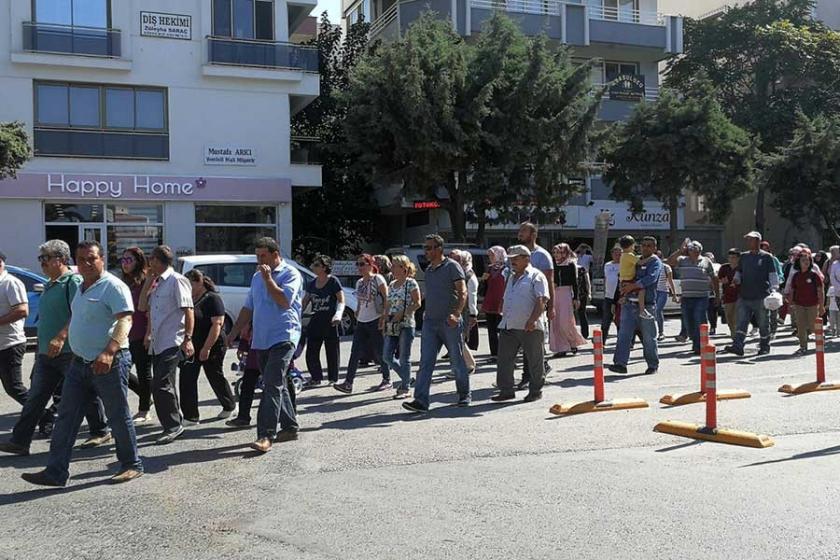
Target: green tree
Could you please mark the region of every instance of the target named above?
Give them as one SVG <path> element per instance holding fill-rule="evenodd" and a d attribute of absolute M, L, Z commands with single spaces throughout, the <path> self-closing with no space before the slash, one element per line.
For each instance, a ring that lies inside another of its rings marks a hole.
<path fill-rule="evenodd" d="M 734 123 L 748 131 L 756 138 L 758 149 L 767 154 L 790 140 L 794 128 L 796 111 L 801 110 L 812 116 L 820 112 L 840 112 L 840 34 L 811 19 L 814 0 L 755 0 L 739 7 L 734 7 L 717 16 L 700 20 L 685 20 L 685 55 L 674 56 L 667 62 L 666 85 L 687 93 L 700 80 L 708 79 L 715 87 L 715 95 L 726 113 Z M 763 185 L 758 185 L 755 217 L 757 230 L 764 230 L 765 197 Z"/>
<path fill-rule="evenodd" d="M 761 179 L 774 196 L 773 205 L 780 215 L 798 225 L 821 224 L 832 234 L 835 240 L 840 240 L 840 114 L 829 117 L 819 116 L 812 119 L 800 112 L 797 116 L 797 124 L 791 142 L 764 158 L 761 163 Z"/>
<path fill-rule="evenodd" d="M 704 196 L 710 208 L 712 219 L 721 220 L 731 211 L 732 201 L 750 187 L 752 147 L 748 134 L 729 120 L 707 87 L 699 87 L 683 98 L 665 89 L 657 102 L 639 104 L 627 123 L 617 123 L 615 133 L 604 149 L 605 169 L 603 179 L 613 187 L 613 198 L 629 201 L 634 211 L 642 211 L 644 198 L 652 197 L 661 202 L 670 214 L 669 249 L 676 246 L 678 208 L 681 196 L 688 191 Z"/>
<path fill-rule="evenodd" d="M 563 176 L 579 173 L 589 151 L 600 95 L 594 93 L 588 81 L 589 66 L 572 67 L 566 49 L 552 50 L 544 37 L 528 40 L 506 16 L 495 13 L 473 46 L 454 32 L 450 24 L 427 11 L 413 24 L 402 41 L 382 46 L 362 59 L 352 74 L 349 94 L 348 137 L 362 149 L 359 165 L 375 182 L 402 183 L 405 192 L 438 199 L 449 214 L 454 240 L 465 240 L 467 219 L 475 219 L 479 225 L 479 238 L 489 221 L 507 221 L 522 210 L 541 222 L 561 215 L 562 205 L 576 190 Z M 438 197 L 440 188 L 445 190 L 446 197 Z"/>
<path fill-rule="evenodd" d="M 293 228 L 293 253 L 307 262 L 316 253 L 325 253 L 337 258 L 346 258 L 360 252 L 363 244 L 374 236 L 378 210 L 367 179 L 353 168 L 353 163 L 357 156 L 356 151 L 347 140 L 344 129 L 347 107 L 341 93 L 348 88 L 350 72 L 366 48 L 369 24 L 360 22 L 350 26 L 345 37 L 340 27 L 331 25 L 325 11 L 321 18 L 319 33 L 310 43 L 318 48 L 320 56 L 320 96 L 292 118 L 292 135 L 319 139 L 318 150 L 322 167 L 322 187 L 294 195 L 293 212 L 295 218 Z"/>
<path fill-rule="evenodd" d="M 27 135 L 23 124 L 19 122 L 13 122 L 11 123 L 0 123 L 0 179 L 15 176 L 17 170 L 21 168 L 31 156 L 31 151 Z"/>

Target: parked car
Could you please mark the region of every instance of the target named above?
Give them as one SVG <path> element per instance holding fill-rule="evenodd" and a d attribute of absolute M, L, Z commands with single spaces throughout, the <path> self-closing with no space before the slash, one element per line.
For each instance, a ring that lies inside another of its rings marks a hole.
<path fill-rule="evenodd" d="M 40 297 L 48 280 L 45 276 L 25 268 L 8 265 L 5 266 L 7 272 L 23 282 L 27 292 L 28 299 L 29 313 L 25 321 L 24 326 L 25 334 L 28 339 L 37 337 L 37 327 L 39 304 Z"/>
<path fill-rule="evenodd" d="M 229 331 L 244 304 L 257 263 L 255 254 L 231 255 L 216 254 L 212 255 L 184 256 L 178 259 L 177 270 L 183 274 L 194 268 L 200 268 L 202 272 L 214 281 L 224 302 L 226 311 L 225 330 Z M 342 334 L 351 334 L 355 326 L 355 318 L 356 298 L 354 288 L 343 287 L 346 305 L 340 328 Z M 315 278 L 315 274 L 292 259 L 283 259 L 298 269 L 306 284 Z M 303 325 L 307 325 L 311 314 L 309 307 L 303 311 Z"/>

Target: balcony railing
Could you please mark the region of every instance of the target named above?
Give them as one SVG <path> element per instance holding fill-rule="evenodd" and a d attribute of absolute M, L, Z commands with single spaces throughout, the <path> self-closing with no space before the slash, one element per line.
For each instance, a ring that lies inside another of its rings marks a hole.
<path fill-rule="evenodd" d="M 73 129 L 61 129 L 38 127 L 34 128 L 34 151 L 36 156 L 109 158 L 124 159 L 169 160 L 169 135 L 165 132 L 137 132 Z"/>
<path fill-rule="evenodd" d="M 659 87 L 656 85 L 646 85 L 644 99 L 647 101 L 656 101 L 659 97 Z M 609 87 L 609 83 L 593 82 L 593 86 L 597 88 Z M 610 100 L 609 93 L 605 93 L 603 100 Z"/>
<path fill-rule="evenodd" d="M 395 1 L 393 5 L 379 16 L 371 25 L 369 31 L 369 37 L 373 38 L 380 34 L 387 26 L 397 19 L 399 5 L 399 1 Z"/>
<path fill-rule="evenodd" d="M 472 0 L 470 4 L 474 7 L 521 13 L 561 16 L 563 4 L 580 8 L 581 4 L 577 3 L 565 2 L 558 0 Z M 636 23 L 650 25 L 665 25 L 665 16 L 657 13 L 632 9 L 587 5 L 590 19 Z"/>
<path fill-rule="evenodd" d="M 254 67 L 261 68 L 302 70 L 306 72 L 319 72 L 319 54 L 317 48 L 282 42 L 249 40 L 214 37 L 207 37 L 208 47 L 208 61 L 212 64 Z"/>
<path fill-rule="evenodd" d="M 316 137 L 292 136 L 290 146 L 290 160 L 292 164 L 317 165 L 322 163 L 320 144 L 320 139 Z"/>
<path fill-rule="evenodd" d="M 23 51 L 34 52 L 116 58 L 121 57 L 121 34 L 119 30 L 112 29 L 29 22 L 23 22 Z"/>

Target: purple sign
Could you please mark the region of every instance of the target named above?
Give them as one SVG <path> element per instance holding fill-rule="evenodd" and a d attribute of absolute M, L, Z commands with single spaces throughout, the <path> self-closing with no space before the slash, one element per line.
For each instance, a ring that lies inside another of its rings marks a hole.
<path fill-rule="evenodd" d="M 291 179 L 208 177 L 170 177 L 143 175 L 95 175 L 68 173 L 19 173 L 16 179 L 0 180 L 0 198 L 113 200 L 176 201 L 227 202 L 291 202 Z"/>

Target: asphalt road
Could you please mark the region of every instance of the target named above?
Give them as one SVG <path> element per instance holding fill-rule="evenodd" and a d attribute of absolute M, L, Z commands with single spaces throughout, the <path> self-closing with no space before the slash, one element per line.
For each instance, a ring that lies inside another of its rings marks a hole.
<path fill-rule="evenodd" d="M 372 369 L 363 370 L 354 395 L 344 396 L 327 387 L 303 393 L 299 402 L 303 431 L 300 441 L 278 444 L 269 454 L 259 457 L 247 449 L 255 430 L 230 430 L 213 418 L 219 409 L 205 381 L 201 386 L 203 422 L 170 446 L 154 446 L 157 426 L 138 429 L 147 476 L 119 487 L 105 484 L 116 466 L 113 448 L 76 451 L 66 490 L 37 490 L 20 479 L 20 473 L 43 468 L 49 443 L 38 439 L 29 458 L 0 457 L 0 557 L 44 559 L 232 558 L 319 559 L 432 559 L 659 558 L 792 559 L 838 558 L 838 532 L 840 452 L 840 391 L 788 397 L 776 392 L 780 384 L 810 381 L 814 374 L 814 357 L 788 358 L 797 345 L 788 335 L 775 342 L 772 355 L 758 359 L 721 358 L 718 369 L 718 387 L 751 390 L 752 399 L 718 403 L 720 426 L 771 434 L 776 447 L 756 449 L 697 442 L 652 432 L 656 422 L 667 419 L 703 422 L 703 405 L 668 409 L 657 402 L 664 393 L 696 390 L 700 367 L 684 346 L 671 341 L 663 344 L 660 374 L 645 377 L 639 349 L 633 352 L 629 376 L 607 375 L 607 397 L 642 397 L 652 404 L 646 409 L 555 418 L 546 411 L 554 402 L 592 399 L 590 351 L 555 361 L 542 402 L 498 405 L 487 400 L 494 393 L 495 367 L 486 363 L 472 379 L 474 405 L 456 409 L 453 381 L 433 384 L 433 412 L 421 417 L 406 415 L 389 394 L 364 392 L 379 381 Z M 4 394 L 0 398 L 0 437 L 7 437 L 20 409 Z M 840 342 L 829 341 L 826 360 L 829 379 L 840 380 Z M 349 356 L 349 342 L 342 343 L 342 356 Z M 413 356 L 419 357 L 419 338 Z"/>

